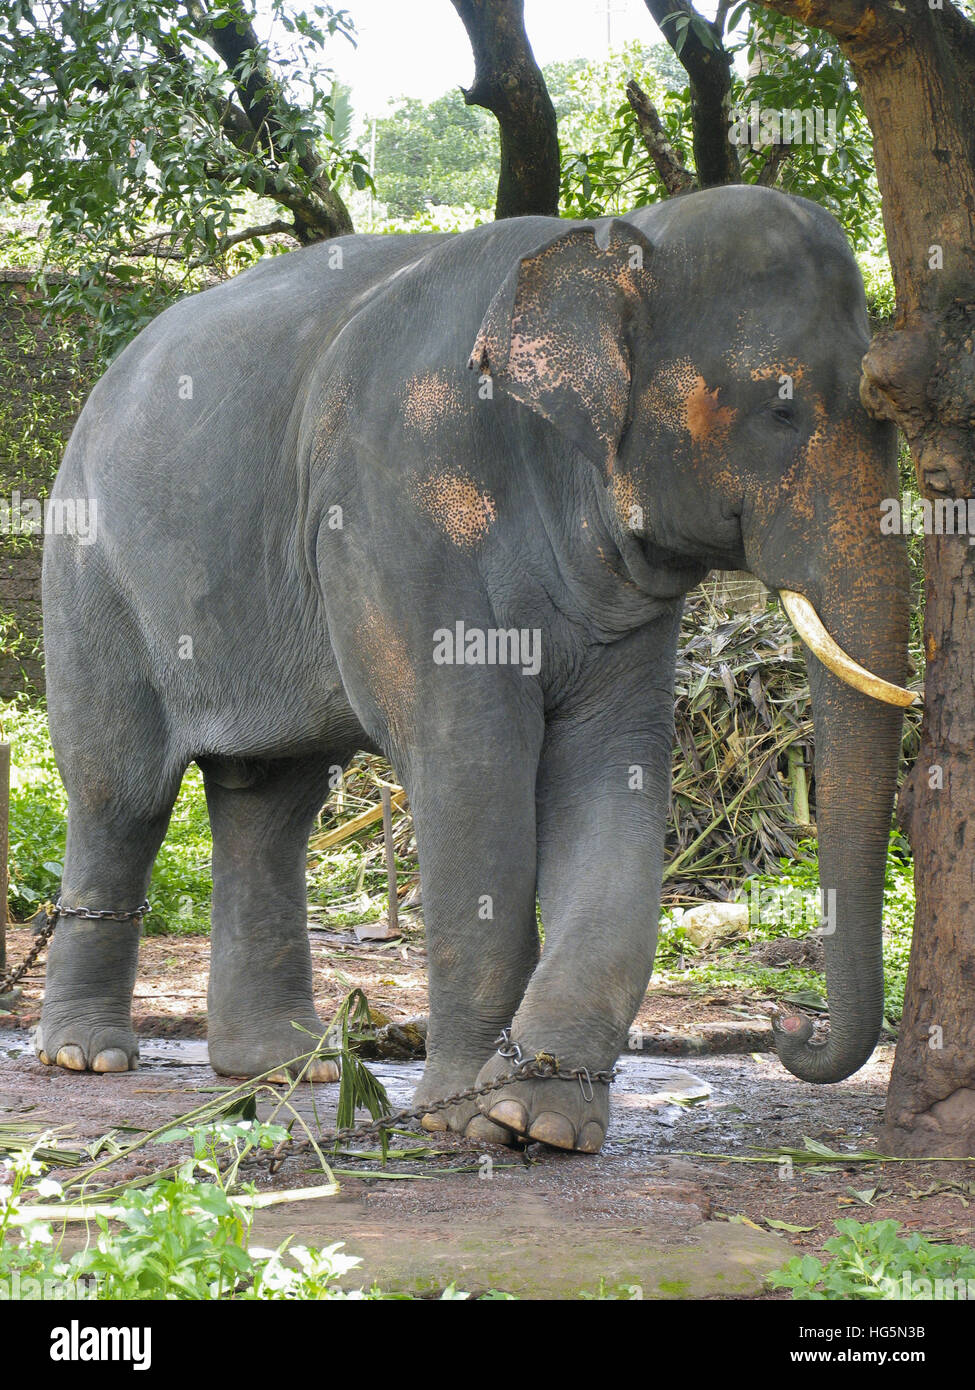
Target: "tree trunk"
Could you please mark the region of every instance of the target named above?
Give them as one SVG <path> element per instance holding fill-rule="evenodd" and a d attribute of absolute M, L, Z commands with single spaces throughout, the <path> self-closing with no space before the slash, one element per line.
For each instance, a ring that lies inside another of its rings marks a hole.
<path fill-rule="evenodd" d="M 722 43 L 722 32 L 725 6 L 719 12 L 720 18 L 713 23 L 704 20 L 687 0 L 645 0 L 648 10 L 687 72 L 689 83 L 695 166 L 698 186 L 702 188 L 740 182 L 741 178 L 737 149 L 730 139 L 730 96 L 732 81 L 732 62 Z M 679 37 L 672 16 L 679 12 L 706 24 L 713 37 L 713 44 L 705 44 L 690 24 L 684 32 L 683 42 L 678 47 Z"/>
<path fill-rule="evenodd" d="M 479 105 L 495 114 L 500 126 L 501 156 L 496 209 L 497 219 L 526 215 L 558 216 L 560 181 L 560 159 L 556 115 L 541 71 L 536 63 L 524 28 L 524 0 L 451 0 L 469 35 L 475 61 L 474 84 L 463 93 L 467 105 Z"/>
<path fill-rule="evenodd" d="M 834 33 L 852 64 L 874 135 L 877 170 L 898 304 L 895 326 L 875 339 L 864 360 L 861 396 L 872 413 L 894 420 L 908 437 L 923 497 L 947 506 L 975 496 L 975 132 L 975 28 L 947 0 L 940 11 L 922 0 L 864 6 L 848 0 L 783 0 L 766 6 Z M 920 755 L 901 797 L 902 813 L 914 848 L 917 909 L 906 997 L 881 1143 L 890 1153 L 975 1156 L 975 551 L 962 527 L 960 533 L 926 538 L 925 709 Z"/>

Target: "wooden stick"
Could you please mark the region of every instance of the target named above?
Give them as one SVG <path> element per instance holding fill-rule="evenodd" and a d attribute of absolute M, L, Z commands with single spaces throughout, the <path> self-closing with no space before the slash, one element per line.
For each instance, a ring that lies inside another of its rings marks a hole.
<path fill-rule="evenodd" d="M 392 799 L 389 787 L 384 784 L 381 790 L 384 842 L 388 889 L 388 903 L 387 922 L 391 931 L 395 933 L 398 928 L 397 880 L 392 829 Z"/>
<path fill-rule="evenodd" d="M 10 1224 L 16 1226 L 29 1224 L 35 1221 L 66 1222 L 87 1221 L 99 1215 L 112 1219 L 118 1219 L 115 1203 L 93 1203 L 75 1204 L 25 1204 L 8 1217 Z M 334 1195 L 340 1190 L 337 1183 L 326 1183 L 318 1186 L 274 1192 L 247 1194 L 231 1193 L 232 1201 L 242 1207 L 257 1211 L 276 1205 L 314 1200 Z"/>

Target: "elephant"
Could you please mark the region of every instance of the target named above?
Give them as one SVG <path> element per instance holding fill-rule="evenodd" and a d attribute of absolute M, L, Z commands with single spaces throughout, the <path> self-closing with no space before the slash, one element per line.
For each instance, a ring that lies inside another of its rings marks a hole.
<path fill-rule="evenodd" d="M 53 497 L 88 499 L 97 517 L 96 537 L 49 536 L 42 573 L 50 729 L 69 804 L 61 905 L 107 915 L 62 917 L 53 936 L 36 1048 L 43 1063 L 109 1074 L 137 1065 L 131 1015 L 142 902 L 185 768 L 201 766 L 214 845 L 208 1056 L 218 1074 L 253 1076 L 282 1067 L 302 1049 L 293 1023 L 319 1034 L 306 923 L 306 843 L 333 776 L 359 749 L 386 754 L 408 794 L 417 838 L 429 964 L 430 1020 L 417 1108 L 490 1081 L 511 1083 L 423 1118 L 482 1142 L 532 1141 L 593 1154 L 604 1144 L 609 1112 L 608 1078 L 649 984 L 657 937 L 672 750 L 675 660 L 684 596 L 714 568 L 748 570 L 781 596 L 809 650 L 822 887 L 835 891 L 835 929 L 825 940 L 831 1030 L 824 1041 L 802 1015 L 779 1019 L 775 1039 L 783 1065 L 806 1082 L 838 1082 L 866 1062 L 883 1025 L 882 891 L 906 691 L 909 584 L 904 538 L 880 533 L 881 502 L 898 494 L 894 432 L 860 404 L 860 363 L 870 337 L 861 277 L 840 225 L 815 203 L 770 189 L 737 185 L 695 192 L 621 216 L 582 221 L 533 216 L 494 222 L 460 234 L 351 235 L 277 256 L 166 309 L 118 356 L 92 391 L 67 446 Z M 555 1058 L 561 1075 L 516 1075 L 516 1052 Z M 335 1080 L 335 1063 L 319 1060 L 311 1079 Z M 565 1084 L 584 1069 L 594 1084 Z"/>

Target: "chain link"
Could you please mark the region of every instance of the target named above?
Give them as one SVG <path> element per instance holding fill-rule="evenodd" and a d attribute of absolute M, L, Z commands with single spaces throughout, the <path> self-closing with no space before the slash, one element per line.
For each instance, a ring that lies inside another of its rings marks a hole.
<path fill-rule="evenodd" d="M 49 942 L 59 919 L 63 917 L 71 917 L 89 920 L 141 920 L 149 910 L 149 903 L 146 898 L 136 909 L 126 911 L 106 910 L 93 910 L 85 908 L 64 908 L 59 899 L 56 903 L 47 902 L 43 906 L 46 922 L 36 933 L 36 938 L 21 964 L 0 976 L 0 995 L 7 993 L 25 977 Z"/>
<path fill-rule="evenodd" d="M 36 938 L 19 967 L 7 971 L 0 979 L 0 996 L 14 988 L 33 966 L 47 945 L 54 931 L 57 919 L 48 912 L 46 924 L 38 931 Z M 50 904 L 45 904 L 45 910 L 53 906 Z"/>

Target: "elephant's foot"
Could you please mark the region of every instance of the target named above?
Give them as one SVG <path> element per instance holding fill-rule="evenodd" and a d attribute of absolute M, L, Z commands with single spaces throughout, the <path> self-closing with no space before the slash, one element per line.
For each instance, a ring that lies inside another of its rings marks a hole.
<path fill-rule="evenodd" d="M 303 1081 L 318 1083 L 334 1083 L 341 1077 L 338 1059 L 319 1058 L 307 1063 L 293 1060 L 318 1046 L 326 1030 L 310 1005 L 304 1001 L 290 1009 L 286 1008 L 272 1016 L 240 1008 L 237 1019 L 225 1025 L 211 1007 L 208 1031 L 208 1052 L 211 1066 L 218 1074 L 237 1077 L 267 1076 L 268 1081 L 275 1084 L 288 1084 L 299 1075 Z"/>
<path fill-rule="evenodd" d="M 421 1118 L 421 1127 L 430 1132 L 448 1131 L 461 1134 L 477 1142 L 510 1146 L 515 1138 L 508 1129 L 494 1123 L 481 1113 L 476 1100 L 468 1100 L 451 1106 L 426 1113 Z M 428 1060 L 422 1080 L 413 1097 L 413 1107 L 417 1109 L 424 1104 L 430 1104 L 473 1087 L 482 1058 L 466 1063 L 443 1064 Z"/>
<path fill-rule="evenodd" d="M 93 1000 L 83 1009 L 73 1008 L 67 1011 L 45 1005 L 40 1023 L 34 1034 L 35 1052 L 43 1064 L 80 1072 L 117 1073 L 136 1069 L 138 1062 L 138 1045 L 130 1021 L 128 1004 L 119 1009 L 111 1008 L 111 1001 Z"/>
<path fill-rule="evenodd" d="M 138 1045 L 131 1021 L 131 999 L 137 965 L 140 928 L 137 923 L 66 918 L 59 921 L 50 946 L 41 1019 L 33 1040 L 40 1062 L 78 1072 L 115 1073 L 136 1069 L 138 1062 Z"/>
<path fill-rule="evenodd" d="M 547 1078 L 535 1080 L 513 1081 L 510 1085 L 482 1097 L 477 1104 L 490 1121 L 509 1130 L 511 1135 L 523 1141 L 539 1141 L 555 1148 L 593 1154 L 598 1153 L 603 1143 L 608 1125 L 609 1105 L 609 1086 L 604 1082 L 583 1086 L 578 1079 Z M 489 1060 L 478 1074 L 477 1084 L 481 1085 L 498 1078 L 511 1070 L 511 1063 L 498 1055 Z"/>

